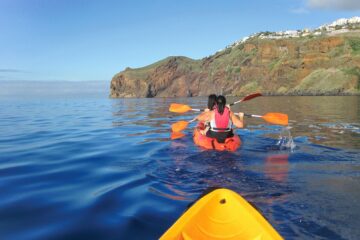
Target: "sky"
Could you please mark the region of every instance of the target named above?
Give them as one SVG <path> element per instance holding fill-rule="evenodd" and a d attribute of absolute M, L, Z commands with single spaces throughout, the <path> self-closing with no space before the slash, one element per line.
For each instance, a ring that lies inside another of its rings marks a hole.
<path fill-rule="evenodd" d="M 185 56 L 195 59 L 200 59 L 211 54 L 242 38 L 257 32 L 266 31 L 294 30 L 308 28 L 312 29 L 340 18 L 348 18 L 360 15 L 360 0 L 254 0 L 250 1 L 232 0 L 101 0 L 0 0 L 0 80 L 13 81 L 19 80 L 54 81 L 110 81 L 113 76 L 127 67 L 135 68 L 145 66 L 170 56 Z"/>

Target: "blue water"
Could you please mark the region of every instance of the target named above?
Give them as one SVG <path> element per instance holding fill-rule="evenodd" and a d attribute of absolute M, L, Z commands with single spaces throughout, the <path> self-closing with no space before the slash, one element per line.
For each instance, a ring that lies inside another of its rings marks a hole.
<path fill-rule="evenodd" d="M 360 97 L 261 97 L 245 103 L 232 110 L 258 114 L 269 112 L 289 113 L 291 137 L 295 143 L 290 147 L 282 144 L 282 127 L 270 125 L 259 119 L 246 119 L 246 129 L 237 130 L 244 144 L 234 153 L 205 151 L 192 144 L 192 125 L 185 131 L 186 137 L 170 141 L 170 123 L 193 117 L 191 113 L 180 115 L 168 112 L 169 104 L 173 102 L 187 103 L 194 107 L 204 107 L 206 98 L 172 99 L 109 99 L 105 97 L 58 97 L 3 98 L 0 102 L 0 239 L 157 239 L 203 191 L 210 187 L 225 187 L 236 191 L 256 206 L 285 239 L 358 239 L 360 235 L 360 116 Z"/>

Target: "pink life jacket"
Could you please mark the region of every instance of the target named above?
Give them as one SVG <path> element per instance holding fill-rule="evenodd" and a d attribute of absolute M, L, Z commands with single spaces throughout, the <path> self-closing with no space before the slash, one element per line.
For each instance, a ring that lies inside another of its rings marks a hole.
<path fill-rule="evenodd" d="M 222 131 L 220 132 L 226 131 L 230 131 L 231 129 L 231 125 L 229 124 L 230 118 L 230 113 L 229 108 L 225 107 L 222 115 L 219 113 L 217 108 L 213 109 L 215 110 L 215 122 L 216 128 L 213 128 L 213 130 L 218 131 Z"/>

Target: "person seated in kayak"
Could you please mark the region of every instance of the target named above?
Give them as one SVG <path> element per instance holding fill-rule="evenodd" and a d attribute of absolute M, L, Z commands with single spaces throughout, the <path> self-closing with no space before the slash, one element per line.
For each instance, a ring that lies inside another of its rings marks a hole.
<path fill-rule="evenodd" d="M 215 94 L 211 94 L 208 96 L 208 100 L 207 107 L 204 111 L 204 112 L 208 112 L 213 110 L 216 106 L 216 100 L 217 96 Z M 201 129 L 200 132 L 202 135 L 206 135 L 206 133 L 210 128 L 210 122 L 205 122 L 201 123 L 204 124 L 199 128 Z"/>
<path fill-rule="evenodd" d="M 213 110 L 216 105 L 216 101 L 217 97 L 215 94 L 210 94 L 208 97 L 208 99 L 207 108 L 203 111 L 207 112 Z"/>
<path fill-rule="evenodd" d="M 226 139 L 234 136 L 232 129 L 232 123 L 238 128 L 243 128 L 244 126 L 243 118 L 244 114 L 239 112 L 239 119 L 226 105 L 226 97 L 219 95 L 216 100 L 217 104 L 213 111 L 204 112 L 195 118 L 202 122 L 210 121 L 210 129 L 206 133 L 206 137 L 216 138 L 219 143 L 224 143 Z"/>

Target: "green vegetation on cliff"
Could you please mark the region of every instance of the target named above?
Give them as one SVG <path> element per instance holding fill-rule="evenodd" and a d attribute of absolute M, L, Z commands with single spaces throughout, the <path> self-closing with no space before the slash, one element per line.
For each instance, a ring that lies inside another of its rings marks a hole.
<path fill-rule="evenodd" d="M 351 93 L 357 89 L 357 78 L 355 82 L 355 79 L 350 74 L 346 74 L 346 72 L 335 68 L 329 69 L 320 69 L 316 70 L 302 80 L 299 85 L 294 88 L 292 93 L 300 93 L 308 95 L 330 95 L 328 94 L 335 95 L 341 93 Z"/>
<path fill-rule="evenodd" d="M 353 52 L 353 54 L 357 55 L 360 54 L 360 39 L 358 38 L 350 38 L 349 40 L 348 38 L 348 42 L 351 47 L 351 48 Z"/>

